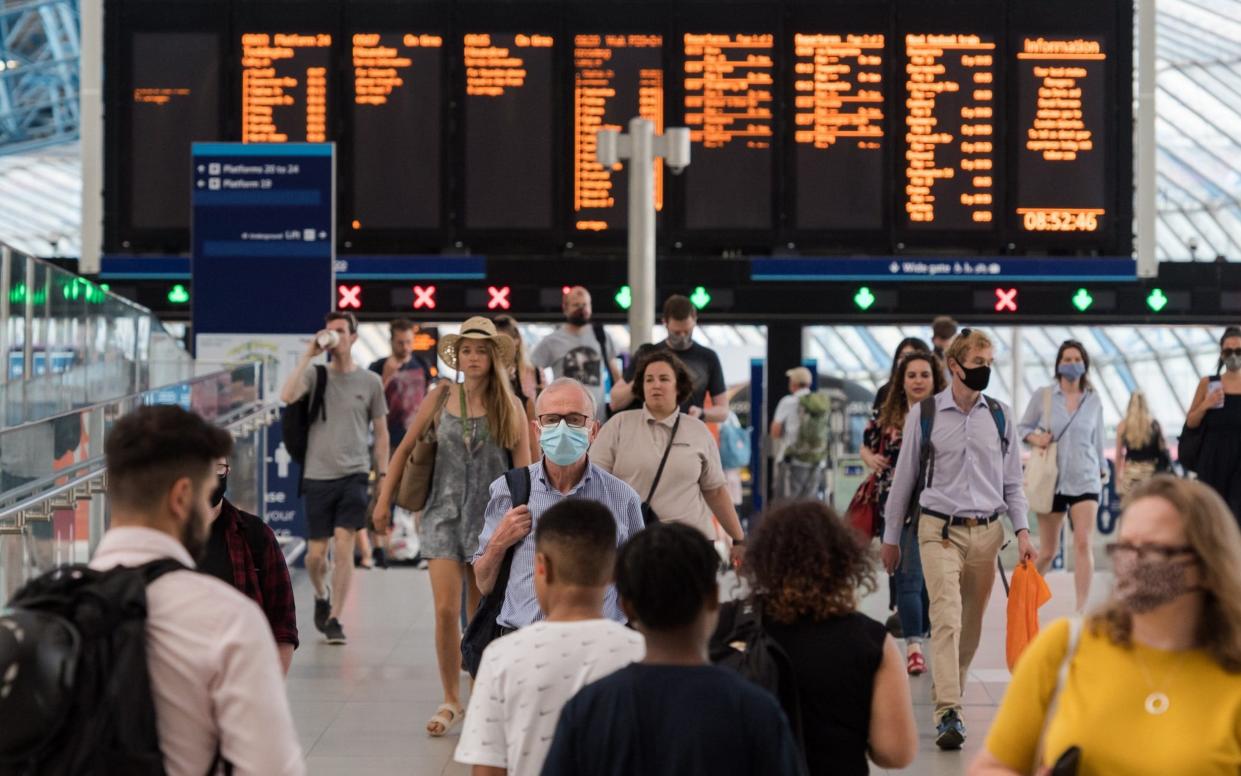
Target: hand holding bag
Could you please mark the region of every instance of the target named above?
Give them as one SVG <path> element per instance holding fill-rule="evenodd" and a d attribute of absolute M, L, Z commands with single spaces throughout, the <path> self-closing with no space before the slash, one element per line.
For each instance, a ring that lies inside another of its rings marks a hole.
<path fill-rule="evenodd" d="M 1040 514 L 1051 513 L 1058 476 L 1057 449 L 1059 444 L 1054 439 L 1045 447 L 1032 449 L 1024 474 L 1024 488 L 1031 509 Z M 1044 389 L 1043 410 L 1039 427 L 1050 432 L 1051 417 L 1052 388 L 1048 387 Z"/>
<path fill-rule="evenodd" d="M 661 521 L 651 505 L 651 501 L 662 476 L 668 458 L 679 426 L 680 416 L 679 413 L 673 425 L 670 437 L 662 457 L 654 479 L 645 500 L 641 503 L 640 508 L 645 527 Z"/>
<path fill-rule="evenodd" d="M 848 507 L 846 514 L 846 521 L 857 533 L 862 540 L 868 542 L 876 533 L 876 528 L 879 522 L 877 474 L 872 473 L 857 489 Z"/>
<path fill-rule="evenodd" d="M 419 512 L 425 507 L 432 484 L 437 445 L 437 430 L 439 417 L 453 388 L 451 384 L 438 398 L 431 422 L 421 437 L 417 439 L 405 463 L 395 499 L 395 503 L 402 508 L 412 512 Z"/>

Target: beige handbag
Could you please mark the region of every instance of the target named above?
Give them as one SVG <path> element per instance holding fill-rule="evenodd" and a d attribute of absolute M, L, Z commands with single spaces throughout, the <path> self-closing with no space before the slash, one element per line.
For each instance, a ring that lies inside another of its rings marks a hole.
<path fill-rule="evenodd" d="M 431 422 L 421 437 L 417 439 L 404 466 L 396 496 L 395 503 L 402 508 L 412 512 L 421 511 L 425 506 L 431 489 L 437 448 L 437 433 L 438 421 L 452 388 L 451 386 L 439 396 Z"/>
<path fill-rule="evenodd" d="M 1052 511 L 1058 476 L 1057 449 L 1058 443 L 1054 439 L 1044 448 L 1034 447 L 1027 462 L 1024 474 L 1024 489 L 1031 509 L 1038 514 L 1046 514 Z M 1052 388 L 1044 388 L 1042 420 L 1040 428 L 1050 431 Z"/>

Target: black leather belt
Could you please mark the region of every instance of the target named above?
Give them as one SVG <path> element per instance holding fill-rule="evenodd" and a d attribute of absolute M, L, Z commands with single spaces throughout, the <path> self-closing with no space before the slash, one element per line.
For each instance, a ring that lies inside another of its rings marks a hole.
<path fill-rule="evenodd" d="M 998 519 L 1001 514 L 997 511 L 988 516 L 979 518 L 955 516 L 950 515 L 926 508 L 921 508 L 922 513 L 944 521 L 944 525 L 941 536 L 946 542 L 948 538 L 948 530 L 950 526 L 956 526 L 975 527 L 988 525 Z"/>

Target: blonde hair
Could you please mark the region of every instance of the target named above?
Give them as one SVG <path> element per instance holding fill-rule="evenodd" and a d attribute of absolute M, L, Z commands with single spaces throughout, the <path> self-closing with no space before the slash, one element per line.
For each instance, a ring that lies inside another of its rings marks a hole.
<path fill-rule="evenodd" d="M 960 334 L 950 343 L 945 353 L 945 362 L 949 359 L 955 360 L 959 365 L 964 366 L 964 362 L 969 353 L 977 349 L 992 348 L 993 344 L 990 338 L 979 329 L 961 329 Z"/>
<path fill-rule="evenodd" d="M 1123 441 L 1125 446 L 1130 449 L 1141 448 L 1149 443 L 1154 433 L 1153 422 L 1151 414 L 1143 392 L 1138 390 L 1133 392 L 1129 401 L 1123 422 L 1124 426 Z"/>
<path fill-rule="evenodd" d="M 483 393 L 483 402 L 486 412 L 489 432 L 493 440 L 506 449 L 512 449 L 521 443 L 521 424 L 525 422 L 524 412 L 519 416 L 514 405 L 517 401 L 510 384 L 510 380 L 500 360 L 496 345 L 489 339 L 471 341 L 485 343 L 489 360 L 489 373 L 486 387 Z M 464 384 L 460 384 L 460 390 L 464 391 Z"/>
<path fill-rule="evenodd" d="M 1215 490 L 1199 482 L 1162 474 L 1150 479 L 1131 494 L 1130 505 L 1144 498 L 1160 498 L 1170 503 L 1181 517 L 1188 542 L 1198 557 L 1204 606 L 1198 627 L 1197 641 L 1221 667 L 1230 672 L 1241 672 L 1241 533 L 1231 511 Z M 1132 614 L 1113 598 L 1101 611 L 1090 618 L 1091 631 L 1104 634 L 1115 644 L 1129 646 L 1132 641 Z"/>
<path fill-rule="evenodd" d="M 515 344 L 515 367 L 518 371 L 519 376 L 525 370 L 532 367 L 524 341 L 517 323 L 516 319 L 508 315 L 499 315 L 493 321 L 498 333 L 508 334 Z"/>

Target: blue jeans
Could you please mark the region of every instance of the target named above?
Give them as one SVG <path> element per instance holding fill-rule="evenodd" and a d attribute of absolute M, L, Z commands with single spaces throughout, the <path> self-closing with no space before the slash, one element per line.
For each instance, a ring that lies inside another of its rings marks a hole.
<path fill-rule="evenodd" d="M 930 634 L 929 597 L 923 574 L 915 526 L 905 525 L 901 535 L 901 561 L 894 575 L 894 582 L 896 591 L 897 613 L 901 624 L 903 637 L 908 640 L 925 638 Z"/>

